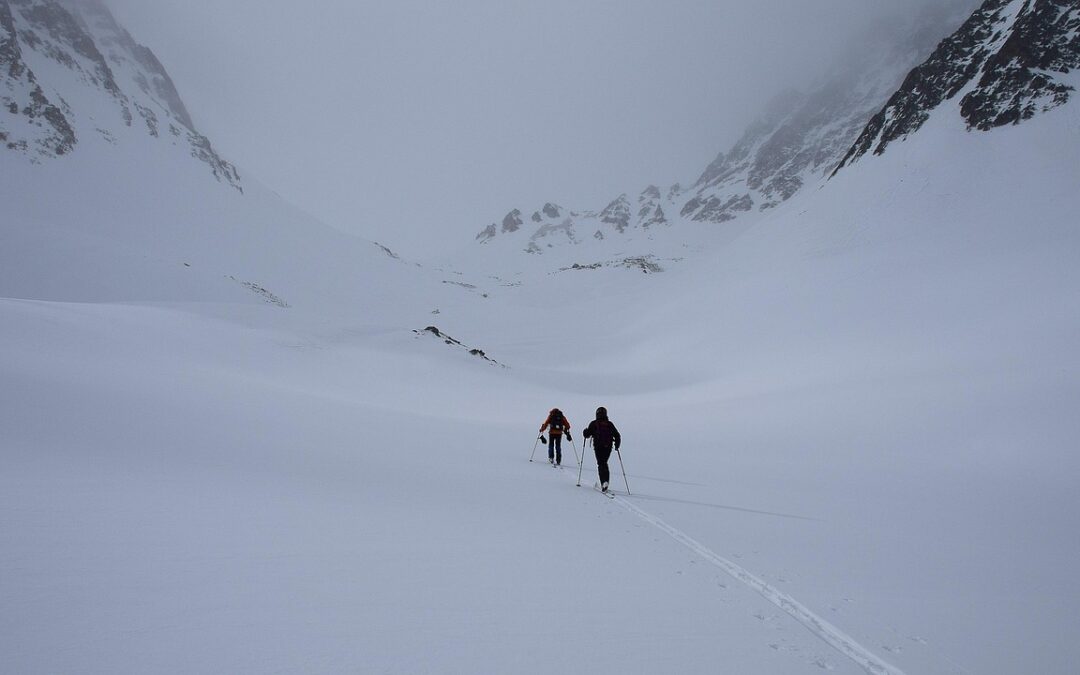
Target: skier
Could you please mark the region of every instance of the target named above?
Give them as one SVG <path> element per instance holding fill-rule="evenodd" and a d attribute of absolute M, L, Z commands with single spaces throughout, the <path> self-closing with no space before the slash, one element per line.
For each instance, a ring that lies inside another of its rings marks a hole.
<path fill-rule="evenodd" d="M 608 418 L 606 407 L 599 407 L 596 411 L 596 419 L 589 424 L 582 434 L 585 439 L 592 438 L 598 468 L 601 490 L 606 493 L 609 485 L 609 475 L 608 462 L 613 446 L 617 451 L 621 444 L 621 437 L 616 427 Z"/>
<path fill-rule="evenodd" d="M 563 413 L 557 408 L 553 408 L 540 428 L 541 440 L 545 429 L 549 430 L 548 448 L 549 458 L 549 463 L 559 466 L 561 465 L 561 439 L 564 432 L 568 441 L 572 441 L 570 434 L 570 424 Z"/>

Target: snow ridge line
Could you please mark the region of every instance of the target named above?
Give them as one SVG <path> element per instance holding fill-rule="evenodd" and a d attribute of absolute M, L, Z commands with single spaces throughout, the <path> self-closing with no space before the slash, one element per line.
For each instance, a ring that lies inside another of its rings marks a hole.
<path fill-rule="evenodd" d="M 733 562 L 717 554 L 693 538 L 633 504 L 622 496 L 614 495 L 612 500 L 641 519 L 657 528 L 747 586 L 791 616 L 818 637 L 872 675 L 904 675 L 902 670 L 882 660 L 838 628 L 814 613 L 804 605 Z"/>

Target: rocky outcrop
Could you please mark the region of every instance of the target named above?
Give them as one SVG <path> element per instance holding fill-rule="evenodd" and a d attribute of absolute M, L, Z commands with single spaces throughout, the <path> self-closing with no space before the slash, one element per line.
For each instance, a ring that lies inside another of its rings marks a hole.
<path fill-rule="evenodd" d="M 630 203 L 625 194 L 618 197 L 606 206 L 600 213 L 600 221 L 615 228 L 620 233 L 625 231 L 629 225 L 630 219 Z"/>
<path fill-rule="evenodd" d="M 523 224 L 522 215 L 520 210 L 514 209 L 505 216 L 502 222 L 502 226 L 501 231 L 504 233 L 511 233 L 517 231 Z"/>
<path fill-rule="evenodd" d="M 840 166 L 849 164 L 869 152 L 879 155 L 892 143 L 918 131 L 937 108 L 967 90 L 956 107 L 969 128 L 986 131 L 1002 125 L 1015 124 L 1065 103 L 1074 90 L 1059 77 L 1080 66 L 1080 8 L 1074 0 L 986 0 L 957 31 L 944 40 L 922 64 L 913 69 L 885 106 L 871 119 L 844 158 Z"/>
<path fill-rule="evenodd" d="M 637 220 L 640 227 L 644 229 L 669 224 L 663 209 L 660 188 L 650 185 L 638 196 L 638 209 Z"/>
<path fill-rule="evenodd" d="M 1062 82 L 1058 76 L 1080 67 L 1080 6 L 1075 1 L 1059 0 L 1041 0 L 1022 11 L 1013 25 L 1010 34 L 997 51 L 987 59 L 976 89 L 964 96 L 959 109 L 969 127 L 985 131 L 1000 126 L 1017 123 L 1066 103 L 1074 91 L 1073 87 Z"/>
<path fill-rule="evenodd" d="M 6 0 L 0 0 L 0 80 L 8 85 L 0 93 L 0 143 L 9 150 L 24 152 L 33 156 L 60 156 L 72 151 L 77 143 L 76 133 L 64 112 L 49 99 L 24 60 L 17 27 L 10 3 Z M 21 120 L 22 133 L 16 132 L 10 121 L 12 117 Z"/>

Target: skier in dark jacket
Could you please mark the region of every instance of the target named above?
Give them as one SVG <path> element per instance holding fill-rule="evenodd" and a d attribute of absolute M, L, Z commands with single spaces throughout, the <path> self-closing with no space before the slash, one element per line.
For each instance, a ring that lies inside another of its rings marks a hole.
<path fill-rule="evenodd" d="M 548 416 L 540 428 L 541 435 L 548 429 L 548 443 L 549 463 L 557 465 L 561 465 L 561 437 L 565 433 L 567 440 L 572 440 L 570 434 L 570 424 L 568 420 L 565 416 L 557 407 L 550 411 Z"/>
<path fill-rule="evenodd" d="M 621 437 L 615 425 L 609 421 L 606 408 L 600 406 L 596 411 L 596 419 L 589 424 L 582 434 L 584 439 L 592 438 L 598 469 L 601 491 L 608 492 L 609 476 L 608 462 L 613 446 L 617 451 L 621 444 Z"/>

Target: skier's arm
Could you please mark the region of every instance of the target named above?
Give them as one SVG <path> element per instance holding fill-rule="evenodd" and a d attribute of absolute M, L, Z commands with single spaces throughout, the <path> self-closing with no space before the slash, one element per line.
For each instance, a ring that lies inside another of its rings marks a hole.
<path fill-rule="evenodd" d="M 593 424 L 591 423 L 583 430 L 582 435 L 585 440 L 592 437 L 593 428 Z"/>
<path fill-rule="evenodd" d="M 621 444 L 621 438 L 620 434 L 614 424 L 611 424 L 612 434 L 614 443 L 614 447 L 618 450 Z"/>

